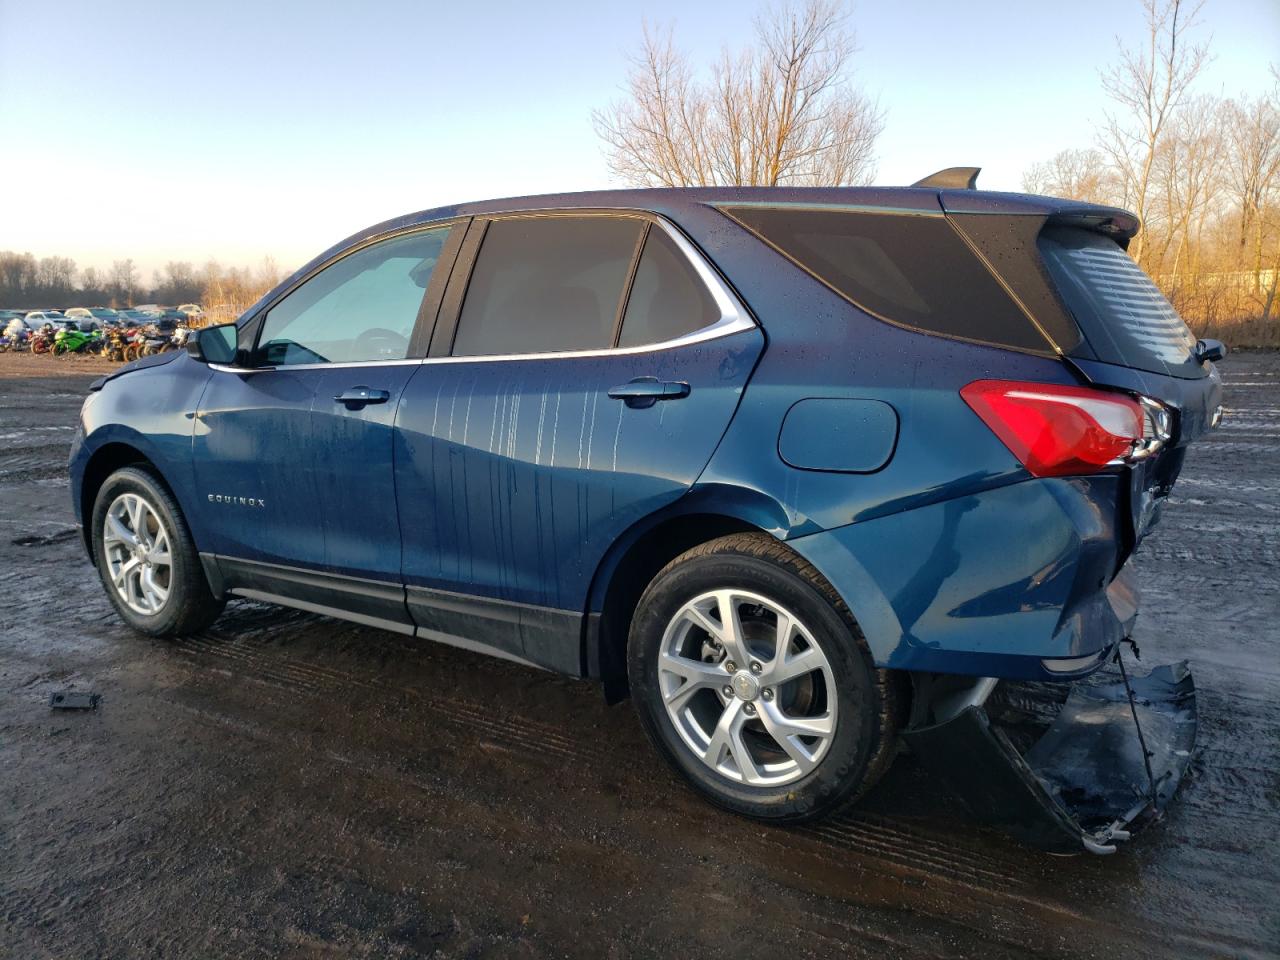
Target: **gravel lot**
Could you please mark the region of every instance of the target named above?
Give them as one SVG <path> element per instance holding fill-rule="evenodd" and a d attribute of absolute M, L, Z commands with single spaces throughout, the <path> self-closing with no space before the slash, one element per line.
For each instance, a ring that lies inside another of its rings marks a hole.
<path fill-rule="evenodd" d="M 649 750 L 628 706 L 606 708 L 597 688 L 499 661 L 319 617 L 236 601 L 210 632 L 173 644 L 133 635 L 114 618 L 79 544 L 68 501 L 64 467 L 75 416 L 91 375 L 73 363 L 0 355 L 0 561 L 5 572 L 0 637 L 0 957 L 469 957 L 554 956 L 595 957 L 1280 956 L 1280 354 L 1236 354 L 1223 363 L 1229 412 L 1220 432 L 1194 449 L 1160 527 L 1140 553 L 1146 603 L 1136 636 L 1147 664 L 1191 659 L 1201 697 L 1198 756 L 1168 816 L 1113 857 L 1049 858 L 975 826 L 908 756 L 855 813 L 809 829 L 773 829 L 716 812 L 675 781 Z M 96 712 L 51 712 L 49 692 L 73 687 L 104 695 Z"/>

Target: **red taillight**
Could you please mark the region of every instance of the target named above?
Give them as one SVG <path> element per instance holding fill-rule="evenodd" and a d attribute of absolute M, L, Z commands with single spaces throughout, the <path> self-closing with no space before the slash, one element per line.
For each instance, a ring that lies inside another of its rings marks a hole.
<path fill-rule="evenodd" d="M 1141 404 L 1125 395 L 1080 387 L 1009 381 L 985 380 L 971 383 L 960 389 L 963 399 L 1036 478 L 1091 473 L 1132 452 L 1143 436 L 1144 414 Z"/>

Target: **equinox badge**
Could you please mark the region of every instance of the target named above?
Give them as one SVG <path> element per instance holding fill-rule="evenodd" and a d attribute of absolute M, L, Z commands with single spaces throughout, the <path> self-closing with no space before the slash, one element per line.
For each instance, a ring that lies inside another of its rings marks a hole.
<path fill-rule="evenodd" d="M 214 503 L 245 506 L 257 508 L 261 508 L 265 507 L 265 500 L 250 497 L 214 494 L 208 494 L 208 501 Z"/>

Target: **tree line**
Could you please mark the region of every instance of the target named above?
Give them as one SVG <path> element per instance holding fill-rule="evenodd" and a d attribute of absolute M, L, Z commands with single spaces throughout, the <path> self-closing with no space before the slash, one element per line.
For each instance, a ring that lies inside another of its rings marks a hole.
<path fill-rule="evenodd" d="M 1274 66 L 1265 88 L 1231 97 L 1200 91 L 1197 83 L 1211 55 L 1208 42 L 1195 42 L 1201 5 L 1178 0 L 1144 0 L 1146 36 L 1130 49 L 1122 46 L 1115 64 L 1098 78 L 1112 105 L 1098 131 L 1096 143 L 1063 151 L 1027 170 L 1022 185 L 1026 191 L 1118 206 L 1136 212 L 1144 225 L 1128 250 L 1198 334 L 1221 337 L 1238 344 L 1280 345 L 1280 72 Z"/>
<path fill-rule="evenodd" d="M 29 252 L 0 251 L 0 307 L 16 309 L 62 308 L 81 305 L 126 308 L 142 303 L 178 304 L 195 302 L 204 304 L 207 311 L 234 318 L 283 278 L 274 260 L 267 257 L 257 268 L 225 267 L 213 260 L 198 268 L 186 261 L 173 261 L 154 271 L 151 285 L 144 284 L 133 259 L 115 260 L 107 271 L 91 267 L 78 269 L 73 258 L 54 256 L 37 259 Z"/>

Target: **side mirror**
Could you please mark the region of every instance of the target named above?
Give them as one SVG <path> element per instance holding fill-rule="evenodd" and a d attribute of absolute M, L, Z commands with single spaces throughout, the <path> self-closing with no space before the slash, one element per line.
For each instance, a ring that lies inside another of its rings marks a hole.
<path fill-rule="evenodd" d="M 233 323 L 207 327 L 194 332 L 187 340 L 185 345 L 188 353 L 195 360 L 206 363 L 230 364 L 235 361 L 238 342 L 237 326 Z"/>
<path fill-rule="evenodd" d="M 1202 364 L 1206 362 L 1219 362 L 1227 355 L 1227 348 L 1221 341 L 1210 339 L 1199 339 L 1195 348 L 1195 359 Z"/>

